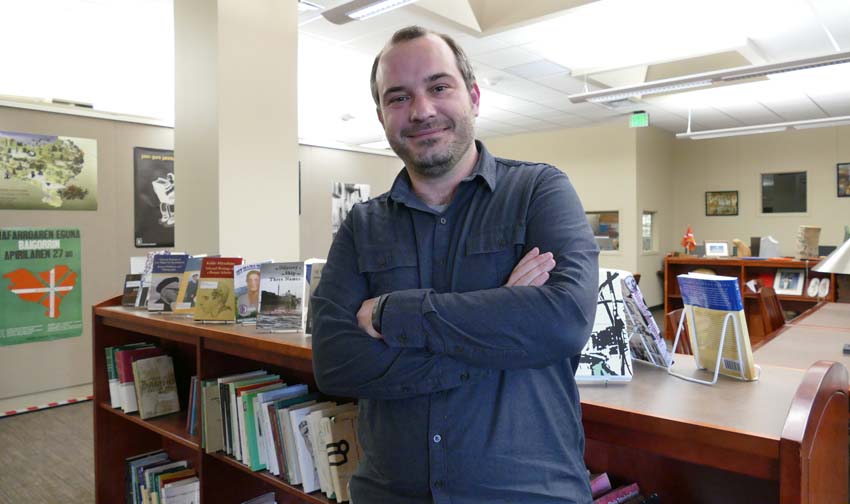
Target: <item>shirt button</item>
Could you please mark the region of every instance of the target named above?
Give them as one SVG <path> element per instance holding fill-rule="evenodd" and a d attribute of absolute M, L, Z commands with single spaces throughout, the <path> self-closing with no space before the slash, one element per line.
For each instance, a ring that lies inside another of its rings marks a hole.
<path fill-rule="evenodd" d="M 442 438 L 441 437 L 439 434 L 435 434 L 433 437 L 433 442 L 438 444 L 439 443 L 440 443 Z"/>
<path fill-rule="evenodd" d="M 440 220 L 440 224 L 444 225 L 448 222 L 447 221 L 445 217 L 441 217 Z"/>

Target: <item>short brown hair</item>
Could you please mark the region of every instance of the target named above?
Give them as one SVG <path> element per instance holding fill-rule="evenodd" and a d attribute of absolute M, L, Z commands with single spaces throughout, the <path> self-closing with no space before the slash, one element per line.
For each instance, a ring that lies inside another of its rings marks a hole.
<path fill-rule="evenodd" d="M 476 80 L 472 65 L 463 49 L 448 35 L 436 32 L 419 26 L 414 25 L 400 29 L 394 33 L 388 45 L 393 45 L 398 43 L 413 40 L 431 34 L 438 36 L 448 45 L 455 57 L 458 69 L 463 79 L 467 89 L 471 91 Z M 376 77 L 379 61 L 383 53 L 383 49 L 375 58 L 372 66 L 370 83 L 372 95 L 376 105 L 380 107 L 380 100 L 377 87 Z"/>

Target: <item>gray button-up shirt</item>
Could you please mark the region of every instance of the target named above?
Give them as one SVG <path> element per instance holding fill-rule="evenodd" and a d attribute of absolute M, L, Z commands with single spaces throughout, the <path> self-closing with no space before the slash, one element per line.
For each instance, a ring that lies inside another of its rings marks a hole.
<path fill-rule="evenodd" d="M 461 183 L 448 207 L 441 213 L 427 206 L 413 192 L 406 170 L 401 170 L 390 192 L 354 207 L 335 237 L 312 307 L 314 315 L 313 352 L 315 376 L 321 392 L 359 398 L 359 439 L 365 454 L 350 485 L 354 504 L 401 503 L 590 503 L 590 489 L 583 460 L 584 440 L 578 394 L 572 362 L 587 341 L 594 318 L 598 271 L 598 250 L 579 199 L 565 174 L 551 166 L 494 158 L 478 141 L 479 159 L 472 176 Z M 553 253 L 557 264 L 542 287 L 503 287 L 513 269 L 526 252 L 536 246 Z M 357 326 L 356 313 L 364 300 L 389 293 L 382 319 L 383 340 L 375 340 Z"/>

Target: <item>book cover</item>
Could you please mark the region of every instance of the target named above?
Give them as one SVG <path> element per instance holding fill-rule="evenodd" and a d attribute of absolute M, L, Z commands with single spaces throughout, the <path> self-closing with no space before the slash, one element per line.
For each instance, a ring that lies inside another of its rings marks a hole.
<path fill-rule="evenodd" d="M 293 484 L 301 484 L 301 470 L 296 440 L 296 436 L 300 435 L 292 423 L 292 413 L 297 410 L 306 409 L 308 412 L 317 409 L 335 406 L 337 404 L 329 401 L 318 403 L 313 400 L 283 408 L 278 411 L 278 419 L 283 436 L 284 452 L 286 459 L 286 469 L 285 478 L 288 483 Z"/>
<path fill-rule="evenodd" d="M 141 274 L 126 274 L 123 287 L 121 305 L 131 307 L 135 306 L 135 301 L 138 296 L 138 292 L 141 285 Z"/>
<path fill-rule="evenodd" d="M 322 272 L 327 260 L 319 259 L 311 259 L 306 262 L 308 266 L 308 271 L 306 277 L 307 284 L 304 305 L 306 306 L 305 315 L 303 323 L 303 330 L 307 336 L 312 334 L 312 318 L 311 301 L 313 293 L 315 292 L 321 280 Z"/>
<path fill-rule="evenodd" d="M 590 478 L 590 482 L 592 498 L 597 498 L 609 492 L 612 488 L 610 480 L 606 472 L 599 474 L 593 474 Z"/>
<path fill-rule="evenodd" d="M 622 278 L 631 274 L 625 271 L 600 268 L 596 313 L 591 335 L 581 354 L 576 376 L 576 381 L 630 381 L 633 373 L 628 335 L 626 331 L 625 312 L 622 290 Z"/>
<path fill-rule="evenodd" d="M 150 289 L 148 295 L 148 310 L 152 312 L 172 312 L 178 296 L 180 280 L 185 270 L 189 255 L 184 254 L 171 254 L 167 255 L 158 255 L 154 257 L 151 276 Z"/>
<path fill-rule="evenodd" d="M 264 467 L 268 469 L 270 464 L 274 465 L 273 457 L 269 457 L 270 452 L 269 447 L 272 441 L 271 424 L 268 414 L 267 406 L 275 401 L 306 395 L 308 391 L 306 384 L 289 385 L 277 389 L 256 394 L 253 398 L 253 412 L 256 429 L 256 447 L 251 450 L 251 468 Z"/>
<path fill-rule="evenodd" d="M 132 362 L 132 366 L 138 402 L 140 417 L 146 419 L 173 413 L 180 410 L 172 358 L 166 354 L 154 357 L 136 360 Z"/>
<path fill-rule="evenodd" d="M 637 483 L 633 483 L 629 485 L 619 487 L 594 500 L 592 504 L 622 504 L 628 500 L 638 495 L 639 495 L 639 488 Z"/>
<path fill-rule="evenodd" d="M 303 262 L 285 262 L 283 263 L 266 263 L 261 265 L 261 288 L 259 312 L 257 318 L 257 329 L 268 331 L 297 331 L 301 329 L 303 320 L 302 305 L 305 288 L 305 266 Z"/>
<path fill-rule="evenodd" d="M 672 363 L 672 354 L 668 350 L 659 328 L 646 303 L 633 275 L 627 274 L 622 277 L 622 291 L 624 303 L 626 327 L 629 335 L 629 346 L 634 358 L 662 367 L 669 367 Z"/>
<path fill-rule="evenodd" d="M 107 374 L 111 406 L 114 408 L 121 408 L 120 385 L 117 362 L 114 354 L 119 350 L 143 347 L 152 345 L 142 342 L 126 345 L 109 347 L 105 347 L 105 356 L 107 368 Z"/>
<path fill-rule="evenodd" d="M 230 418 L 229 389 L 229 384 L 232 383 L 257 377 L 268 374 L 266 370 L 257 370 L 249 372 L 216 378 L 217 385 L 219 388 L 219 402 L 221 413 L 222 438 L 223 450 L 228 454 L 232 454 L 231 441 L 232 436 Z"/>
<path fill-rule="evenodd" d="M 226 257 L 205 257 L 202 261 L 199 286 L 194 314 L 194 321 L 235 321 L 236 314 L 235 299 L 233 295 L 233 267 L 242 264 L 242 258 Z"/>
<path fill-rule="evenodd" d="M 266 450 L 270 450 L 267 455 L 268 459 L 273 462 L 270 466 L 270 472 L 276 475 L 285 477 L 287 473 L 287 463 L 283 428 L 280 421 L 280 411 L 287 408 L 300 404 L 310 405 L 315 403 L 319 396 L 316 392 L 291 398 L 276 400 L 266 404 L 266 418 L 268 421 L 268 428 L 272 436 L 272 444 Z"/>
<path fill-rule="evenodd" d="M 739 283 L 737 277 L 691 273 L 676 276 L 681 292 L 691 341 L 698 367 L 713 371 L 716 366 L 721 337 L 726 316 L 732 312 L 733 316 L 727 328 L 722 350 L 719 372 L 731 377 L 754 381 L 757 377 Z M 739 360 L 739 343 L 741 360 Z"/>
<path fill-rule="evenodd" d="M 244 436 L 244 424 L 241 400 L 240 402 L 241 392 L 246 390 L 250 390 L 276 383 L 281 383 L 280 376 L 276 374 L 267 374 L 259 377 L 230 383 L 227 384 L 228 392 L 227 391 L 231 439 L 228 446 L 234 458 L 241 461 L 243 456 Z"/>
<path fill-rule="evenodd" d="M 203 418 L 202 426 L 203 438 L 203 447 L 206 453 L 213 453 L 224 449 L 223 430 L 220 401 L 220 390 L 216 380 L 209 380 L 202 383 L 202 398 L 203 406 L 202 410 Z"/>
<path fill-rule="evenodd" d="M 334 498 L 333 487 L 330 477 L 330 471 L 329 462 L 326 453 L 326 449 L 327 441 L 320 426 L 322 419 L 330 416 L 339 414 L 357 408 L 353 403 L 347 403 L 336 406 L 311 412 L 307 417 L 310 445 L 313 451 L 313 460 L 316 465 L 319 482 L 319 487 L 324 494 L 330 498 Z"/>
<path fill-rule="evenodd" d="M 136 468 L 149 463 L 165 460 L 169 457 L 162 449 L 135 455 L 125 459 L 125 502 L 130 503 L 135 502 L 138 489 L 136 474 Z"/>
<path fill-rule="evenodd" d="M 154 257 L 158 255 L 168 255 L 172 252 L 168 250 L 161 250 L 157 251 L 150 251 L 146 253 L 144 269 L 141 274 L 141 282 L 136 300 L 134 304 L 135 308 L 146 308 L 148 303 L 148 295 L 151 281 Z"/>
<path fill-rule="evenodd" d="M 338 502 L 345 502 L 350 501 L 350 495 L 348 490 L 349 482 L 362 456 L 361 448 L 357 439 L 358 423 L 358 413 L 355 408 L 329 417 L 322 420 L 322 428 L 326 431 L 324 435 L 326 442 L 326 451 L 335 497 Z"/>
<path fill-rule="evenodd" d="M 260 279 L 261 275 L 260 268 L 262 263 L 254 263 L 234 267 L 234 292 L 236 308 L 236 318 L 237 322 L 248 323 L 255 323 L 259 306 L 260 296 Z"/>
<path fill-rule="evenodd" d="M 138 411 L 138 409 L 132 362 L 135 360 L 162 355 L 163 353 L 162 349 L 148 344 L 147 346 L 118 350 L 115 354 L 116 365 L 119 377 L 119 392 L 121 407 L 124 412 L 127 413 Z"/>
<path fill-rule="evenodd" d="M 174 313 L 190 315 L 193 314 L 200 278 L 200 273 L 203 256 L 190 256 L 187 261 L 182 277 L 181 277 L 179 290 L 177 296 L 177 301 L 173 306 Z"/>
<path fill-rule="evenodd" d="M 242 427 L 242 432 L 244 441 L 242 448 L 242 460 L 254 471 L 265 469 L 266 467 L 260 460 L 258 437 L 258 426 L 255 413 L 255 398 L 259 393 L 279 390 L 287 387 L 281 380 L 277 382 L 263 386 L 254 388 L 253 386 L 246 387 L 247 390 L 237 390 L 237 399 L 241 404 L 241 415 L 240 420 Z"/>

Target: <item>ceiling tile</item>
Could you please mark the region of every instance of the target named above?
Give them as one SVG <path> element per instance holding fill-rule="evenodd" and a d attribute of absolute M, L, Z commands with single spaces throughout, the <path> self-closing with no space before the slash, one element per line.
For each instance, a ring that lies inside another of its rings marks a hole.
<path fill-rule="evenodd" d="M 692 113 L 692 123 L 691 127 L 692 131 L 727 128 L 734 127 L 744 126 L 745 124 L 733 118 L 728 115 L 710 107 L 702 107 L 704 108 L 694 109 Z"/>
<path fill-rule="evenodd" d="M 533 80 L 554 75 L 568 73 L 569 69 L 550 61 L 543 59 L 505 68 L 505 71 L 512 74 L 526 79 Z"/>
<path fill-rule="evenodd" d="M 562 74 L 560 75 L 554 75 L 533 79 L 535 82 L 563 93 L 572 94 L 584 93 L 586 91 L 593 91 L 602 88 L 586 82 L 582 79 L 572 77 L 568 74 Z"/>
<path fill-rule="evenodd" d="M 811 99 L 815 101 L 818 105 L 832 117 L 850 115 L 850 91 L 843 93 L 839 93 L 819 95 L 812 95 Z"/>
<path fill-rule="evenodd" d="M 738 120 L 744 125 L 748 125 L 767 124 L 771 123 L 782 122 L 782 118 L 778 116 L 763 106 L 757 103 L 739 104 L 723 106 L 715 106 L 716 109 Z"/>
<path fill-rule="evenodd" d="M 826 117 L 826 113 L 820 108 L 807 95 L 801 95 L 784 100 L 775 99 L 771 100 L 760 100 L 761 104 L 780 116 L 782 121 L 791 121 Z"/>
<path fill-rule="evenodd" d="M 497 69 L 503 69 L 542 59 L 537 55 L 524 49 L 516 47 L 510 47 L 486 53 L 479 54 L 471 58 L 473 61 L 481 63 Z"/>
<path fill-rule="evenodd" d="M 492 52 L 510 47 L 511 45 L 494 36 L 476 37 L 463 34 L 453 37 L 457 43 L 461 46 L 469 57 L 473 58 L 478 55 Z"/>

